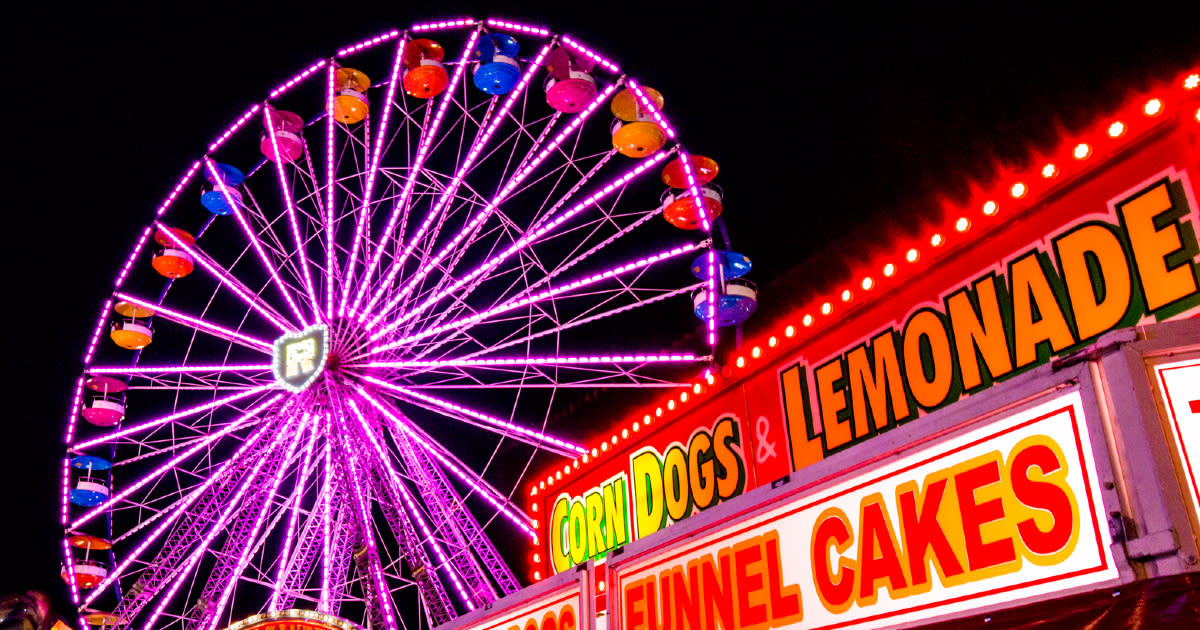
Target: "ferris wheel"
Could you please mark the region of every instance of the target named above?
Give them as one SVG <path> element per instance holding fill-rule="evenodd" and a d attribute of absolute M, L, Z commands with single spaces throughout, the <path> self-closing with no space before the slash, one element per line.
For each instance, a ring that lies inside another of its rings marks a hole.
<path fill-rule="evenodd" d="M 96 627 L 213 630 L 252 614 L 297 608 L 396 630 L 418 609 L 425 623 L 439 624 L 521 588 L 522 580 L 502 558 L 494 540 L 535 536 L 534 518 L 512 499 L 534 457 L 558 457 L 564 466 L 590 457 L 583 445 L 549 432 L 565 404 L 594 389 L 680 387 L 709 367 L 719 328 L 740 323 L 754 310 L 755 288 L 741 277 L 749 261 L 713 243 L 714 223 L 723 208 L 715 161 L 687 153 L 664 114 L 664 98 L 582 43 L 545 29 L 503 21 L 466 19 L 415 25 L 354 44 L 305 68 L 245 112 L 192 163 L 136 239 L 89 340 L 71 406 L 62 471 L 63 574 L 84 622 Z"/>

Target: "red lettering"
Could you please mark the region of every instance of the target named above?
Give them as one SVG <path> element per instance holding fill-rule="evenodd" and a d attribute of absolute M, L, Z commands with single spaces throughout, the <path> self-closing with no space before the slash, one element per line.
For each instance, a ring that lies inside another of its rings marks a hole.
<path fill-rule="evenodd" d="M 644 612 L 641 610 L 645 597 L 645 588 L 644 581 L 639 581 L 631 584 L 625 588 L 624 604 L 625 620 L 624 626 L 631 630 L 637 630 L 645 626 Z"/>
<path fill-rule="evenodd" d="M 973 571 L 1003 564 L 1016 559 L 1015 549 L 1011 538 L 1004 538 L 987 543 L 983 542 L 981 529 L 984 525 L 1004 518 L 1003 503 L 998 497 L 978 504 L 974 494 L 977 489 L 1000 482 L 1001 478 L 998 462 L 993 460 L 955 475 L 955 487 L 964 530 L 964 538 L 969 569 Z"/>
<path fill-rule="evenodd" d="M 700 605 L 701 601 L 699 591 L 698 568 L 694 562 L 688 567 L 686 577 L 682 567 L 676 567 L 671 571 L 672 591 L 675 600 L 673 608 L 675 625 L 679 628 L 700 628 L 701 618 Z"/>
<path fill-rule="evenodd" d="M 555 612 L 551 610 L 544 615 L 541 624 L 541 630 L 558 630 L 558 621 Z"/>
<path fill-rule="evenodd" d="M 874 601 L 877 589 L 876 582 L 881 579 L 887 579 L 889 592 L 905 588 L 907 584 L 894 541 L 890 532 L 881 499 L 866 503 L 862 506 L 859 557 L 860 582 L 859 599 Z"/>
<path fill-rule="evenodd" d="M 921 585 L 929 582 L 927 555 L 931 551 L 944 576 L 949 577 L 961 574 L 963 569 L 937 517 L 947 484 L 946 478 L 929 484 L 923 494 L 923 502 L 918 513 L 916 502 L 916 493 L 912 491 L 900 493 L 898 497 L 899 513 L 912 584 Z"/>
<path fill-rule="evenodd" d="M 1071 500 L 1064 489 L 1053 483 L 1032 480 L 1028 474 L 1033 467 L 1040 468 L 1042 476 L 1061 470 L 1062 464 L 1055 452 L 1045 444 L 1033 444 L 1011 458 L 1013 495 L 1024 505 L 1049 512 L 1053 521 L 1049 530 L 1041 531 L 1032 517 L 1018 523 L 1016 527 L 1023 543 L 1033 554 L 1048 555 L 1056 553 L 1068 545 L 1074 530 L 1074 515 Z"/>
<path fill-rule="evenodd" d="M 566 606 L 560 610 L 558 620 L 560 630 L 576 630 L 578 624 L 577 623 L 575 612 L 571 606 Z"/>
<path fill-rule="evenodd" d="M 770 605 L 772 625 L 777 626 L 802 614 L 802 606 L 798 586 L 794 585 L 784 587 L 781 572 L 781 565 L 778 536 L 777 532 L 773 531 L 766 535 L 763 542 L 767 564 L 767 570 L 770 598 Z"/>
<path fill-rule="evenodd" d="M 730 554 L 729 549 L 725 548 L 719 552 L 717 562 L 720 572 L 720 578 L 716 573 L 712 557 L 707 554 L 702 560 L 700 566 L 702 601 L 705 603 L 704 628 L 716 628 L 713 612 L 714 607 L 720 619 L 720 628 L 734 628 L 733 590 Z"/>
<path fill-rule="evenodd" d="M 844 558 L 839 559 L 839 571 L 835 574 L 829 564 L 829 550 L 831 542 L 840 554 L 849 548 L 852 538 L 850 526 L 844 514 L 835 511 L 829 513 L 820 520 L 814 530 L 812 553 L 814 580 L 817 589 L 826 607 L 832 610 L 844 610 L 849 604 L 853 596 L 855 577 L 855 571 Z"/>
<path fill-rule="evenodd" d="M 767 607 L 765 603 L 752 604 L 752 597 L 764 588 L 764 581 L 761 572 L 757 569 L 751 569 L 751 566 L 762 561 L 762 551 L 758 543 L 734 550 L 734 569 L 737 582 L 737 593 L 739 620 L 739 627 L 744 629 L 768 622 Z M 754 597 L 755 601 L 762 598 Z"/>

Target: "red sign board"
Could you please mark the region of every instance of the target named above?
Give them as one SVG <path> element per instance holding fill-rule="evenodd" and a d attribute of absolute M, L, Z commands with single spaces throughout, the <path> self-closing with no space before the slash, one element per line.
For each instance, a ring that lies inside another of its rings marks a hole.
<path fill-rule="evenodd" d="M 947 226 L 920 243 L 899 243 L 893 256 L 864 264 L 861 278 L 840 293 L 782 314 L 768 336 L 743 345 L 742 355 L 728 358 L 727 374 L 715 375 L 617 427 L 612 437 L 572 464 L 545 472 L 530 489 L 530 507 L 538 524 L 536 575 L 549 575 L 652 533 L 746 491 L 823 460 L 1046 362 L 1081 351 L 1111 329 L 1195 315 L 1200 309 L 1200 215 L 1195 185 L 1200 179 L 1200 88 L 1183 80 L 1150 100 L 1142 96 L 1087 135 L 1067 141 L 1048 163 L 978 195 L 969 208 L 954 209 Z"/>

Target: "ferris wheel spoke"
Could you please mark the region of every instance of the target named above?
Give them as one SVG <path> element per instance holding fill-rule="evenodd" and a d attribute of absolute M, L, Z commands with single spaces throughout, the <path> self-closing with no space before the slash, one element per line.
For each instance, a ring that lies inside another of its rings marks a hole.
<path fill-rule="evenodd" d="M 261 263 L 272 279 L 281 294 L 302 326 L 307 327 L 308 322 L 289 293 L 284 289 L 285 285 L 276 268 L 264 250 L 261 242 L 242 211 L 243 206 L 234 199 L 212 159 L 205 157 L 204 165 L 209 174 L 210 178 L 221 193 L 228 207 L 232 208 L 232 212 L 247 239 L 255 251 Z"/>
<path fill-rule="evenodd" d="M 86 607 L 105 592 L 107 588 L 124 575 L 143 553 L 165 534 L 169 528 L 191 509 L 201 497 L 210 491 L 213 485 L 227 480 L 243 457 L 252 452 L 259 442 L 274 425 L 270 424 L 263 424 L 227 459 L 203 482 L 173 504 L 119 537 L 114 537 L 113 544 L 117 544 L 153 523 L 158 517 L 163 519 L 153 531 L 140 540 L 139 544 L 124 555 L 120 564 L 83 599 L 81 606 Z"/>
<path fill-rule="evenodd" d="M 262 352 L 270 353 L 272 347 L 270 343 L 185 314 L 128 294 L 118 292 L 113 295 L 117 298 L 151 310 L 155 315 L 201 332 Z"/>
<path fill-rule="evenodd" d="M 554 278 L 613 243 L 656 216 L 656 211 L 646 212 L 630 225 L 619 229 L 615 233 L 580 254 L 577 249 L 586 244 L 605 222 L 615 223 L 611 212 L 602 210 L 602 217 L 592 222 L 566 231 L 561 234 L 569 234 L 574 231 L 586 229 L 592 225 L 592 233 L 583 238 L 575 238 L 579 244 L 575 251 L 568 253 L 564 260 L 552 270 L 548 270 L 537 262 L 528 249 L 518 252 L 523 255 L 530 255 L 531 265 L 535 265 L 541 271 L 541 277 L 532 283 L 527 283 L 515 297 L 510 291 L 515 285 L 509 285 L 508 289 L 495 292 L 496 297 L 493 306 L 503 300 L 528 294 L 533 290 L 548 283 Z M 499 276 L 494 272 L 488 275 L 481 275 L 461 293 L 469 296 L 484 280 L 493 280 Z M 451 314 L 451 309 L 442 309 L 431 322 L 435 326 Z M 422 351 L 420 355 L 424 355 L 435 349 L 436 345 Z M 593 309 L 603 307 L 604 301 L 593 305 Z M 411 331 L 415 323 L 410 323 L 405 332 Z M 632 288 L 625 284 L 625 289 L 632 293 Z M 527 276 L 527 270 L 518 277 Z M 619 277 L 618 282 L 624 282 Z M 638 299 L 635 304 L 642 302 Z"/>
<path fill-rule="evenodd" d="M 113 506 L 123 501 L 160 476 L 173 470 L 175 466 L 226 436 L 241 428 L 281 398 L 284 394 L 278 394 L 257 406 L 220 430 L 201 440 L 194 445 L 164 463 L 154 470 L 120 492 L 115 494 L 89 511 L 72 523 L 71 528 L 77 529 L 92 519 L 108 510 Z"/>
<path fill-rule="evenodd" d="M 276 388 L 276 384 L 272 384 L 241 391 L 226 397 L 215 400 L 113 432 L 105 435 L 78 443 L 72 445 L 72 451 L 79 452 L 96 445 L 105 443 L 170 423 L 191 416 L 203 413 L 235 402 L 253 395 L 263 393 Z"/>
<path fill-rule="evenodd" d="M 274 161 L 279 180 L 280 189 L 297 250 L 298 264 L 302 271 L 305 287 L 313 312 L 317 314 L 321 312 L 319 303 L 316 297 L 305 251 L 305 242 L 302 237 L 296 216 L 296 212 L 285 171 L 283 158 L 281 154 L 272 118 L 270 107 L 263 107 L 265 123 L 274 156 Z"/>
<path fill-rule="evenodd" d="M 408 175 L 408 180 L 379 240 L 380 243 L 386 243 L 392 236 L 392 230 L 400 214 L 407 213 L 411 194 L 429 154 L 453 96 L 464 74 L 481 29 L 477 28 L 472 31 L 463 54 L 458 63 L 447 87 L 441 96 L 437 110 L 431 122 L 423 128 L 412 170 Z M 339 316 L 345 315 L 349 294 L 350 280 L 353 276 L 353 268 L 356 263 L 357 247 L 352 249 L 346 275 L 347 281 L 344 287 L 342 299 L 339 309 Z M 393 270 L 381 284 L 384 288 L 393 281 L 411 250 L 406 247 L 398 262 L 393 263 Z M 422 225 L 410 240 L 410 244 L 418 242 L 422 234 L 435 217 L 431 210 Z M 355 303 L 360 300 L 359 293 L 355 298 Z M 363 277 L 370 276 L 366 272 Z"/>
<path fill-rule="evenodd" d="M 505 201 L 525 179 L 543 163 L 567 138 L 571 136 L 611 93 L 615 86 L 610 86 L 573 118 L 570 124 L 564 129 L 525 167 L 517 172 L 485 207 L 459 233 L 452 241 L 452 246 L 445 247 L 442 252 L 451 251 L 455 245 L 477 229 L 499 205 Z M 359 315 L 360 321 L 367 321 L 368 329 L 373 328 L 404 299 L 407 294 L 404 289 L 379 309 L 370 320 L 365 317 L 371 313 L 373 304 L 381 298 L 380 291 L 376 293 L 363 309 L 363 313 Z M 394 265 L 390 277 L 399 272 L 400 265 Z M 414 282 L 410 280 L 406 285 L 409 293 Z M 436 262 L 431 261 L 421 268 L 427 268 Z M 388 279 L 381 289 L 391 283 Z"/>
<path fill-rule="evenodd" d="M 384 99 L 384 105 L 373 152 L 370 159 L 366 178 L 362 204 L 364 213 L 369 208 L 372 198 L 376 175 L 383 155 L 389 120 L 392 109 L 391 105 L 396 94 L 396 89 L 402 79 L 401 73 L 403 53 L 409 39 L 406 31 L 398 40 Z M 372 270 L 369 266 L 363 277 L 369 277 Z M 369 238 L 369 224 L 366 228 Z"/>
<path fill-rule="evenodd" d="M 268 306 L 264 304 L 246 287 L 196 246 L 188 244 L 184 239 L 178 238 L 161 223 L 156 223 L 160 233 L 172 242 L 173 246 L 183 250 L 203 268 L 207 271 L 220 283 L 240 298 L 249 306 L 273 324 L 282 332 L 290 332 L 295 327 L 285 322 L 283 317 Z"/>

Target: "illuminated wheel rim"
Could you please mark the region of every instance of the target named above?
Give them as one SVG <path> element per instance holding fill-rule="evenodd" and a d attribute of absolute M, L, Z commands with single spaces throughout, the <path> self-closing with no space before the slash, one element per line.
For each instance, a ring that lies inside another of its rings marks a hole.
<path fill-rule="evenodd" d="M 518 589 L 522 582 L 500 556 L 492 539 L 534 536 L 533 518 L 510 501 L 536 455 L 569 463 L 585 451 L 571 440 L 546 433 L 563 400 L 595 388 L 677 388 L 705 369 L 716 341 L 714 312 L 692 317 L 687 295 L 716 288 L 691 276 L 687 264 L 699 254 L 714 265 L 709 226 L 686 234 L 659 219 L 657 173 L 672 156 L 686 154 L 662 112 L 652 112 L 671 142 L 652 156 L 629 160 L 613 148 L 606 117 L 609 101 L 622 87 L 641 92 L 615 65 L 569 37 L 510 23 L 459 20 L 384 33 L 314 63 L 245 112 L 182 176 L 136 241 L 88 343 L 68 425 L 61 515 L 66 535 L 101 535 L 113 545 L 101 554 L 106 574 L 93 588 L 71 570 L 80 558 L 64 541 L 64 573 L 82 618 L 108 619 L 110 627 L 213 629 L 271 610 L 305 609 L 394 630 L 402 611 L 418 610 L 427 622 L 442 623 Z M 598 59 L 596 98 L 578 113 L 556 112 L 542 93 L 545 56 L 560 44 Z M 520 38 L 520 79 L 510 92 L 492 97 L 470 85 L 471 55 L 484 28 Z M 449 87 L 433 99 L 405 95 L 401 53 L 407 40 L 432 36 L 445 46 Z M 120 299 L 154 310 L 155 342 L 139 351 L 120 349 L 103 334 Z M 125 379 L 127 415 L 117 426 L 96 426 L 79 415 L 89 397 L 84 380 L 101 375 Z M 328 114 L 338 67 L 352 67 L 378 78 L 366 94 L 363 121 L 347 124 Z M 195 233 L 195 241 L 172 243 L 195 265 L 186 278 L 163 277 L 151 264 L 150 237 L 166 226 Z M 104 499 L 92 506 L 74 504 L 70 492 L 80 475 L 68 462 L 81 454 L 111 460 Z M 309 121 L 298 134 L 277 125 L 289 110 Z M 223 164 L 234 164 L 247 175 L 235 188 L 225 185 Z M 689 347 L 677 340 L 699 327 Z"/>

